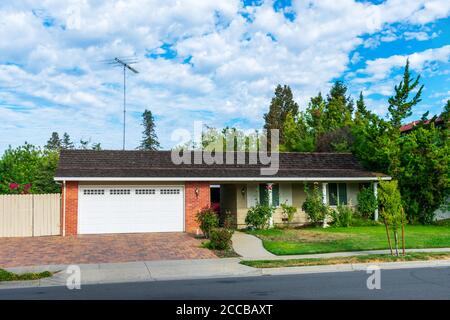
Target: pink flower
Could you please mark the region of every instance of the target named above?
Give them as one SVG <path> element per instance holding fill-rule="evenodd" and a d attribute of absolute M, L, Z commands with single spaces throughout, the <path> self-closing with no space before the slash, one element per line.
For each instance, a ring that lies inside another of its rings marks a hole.
<path fill-rule="evenodd" d="M 268 184 L 267 186 L 266 184 L 266 189 L 268 190 L 272 190 L 272 185 Z"/>
<path fill-rule="evenodd" d="M 17 189 L 19 188 L 19 184 L 15 183 L 10 183 L 9 186 L 10 189 L 13 190 Z"/>
<path fill-rule="evenodd" d="M 29 183 L 24 185 L 23 186 L 23 193 L 27 194 L 29 191 L 32 185 L 33 184 Z"/>

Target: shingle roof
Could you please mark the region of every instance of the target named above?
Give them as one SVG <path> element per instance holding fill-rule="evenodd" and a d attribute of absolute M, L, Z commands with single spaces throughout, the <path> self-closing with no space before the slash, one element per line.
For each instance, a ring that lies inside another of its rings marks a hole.
<path fill-rule="evenodd" d="M 171 161 L 171 151 L 120 151 L 68 150 L 61 151 L 56 177 L 103 178 L 192 178 L 196 177 L 241 178 L 261 177 L 260 168 L 269 166 L 248 164 L 248 152 L 246 156 L 246 164 L 218 164 L 208 165 L 204 163 L 200 164 L 184 164 L 176 165 Z M 309 178 L 332 177 L 336 178 L 345 177 L 351 178 L 356 177 L 375 177 L 384 175 L 371 172 L 364 169 L 351 153 L 279 153 L 279 159 L 280 163 L 278 173 L 273 177 L 288 178 L 302 177 Z"/>

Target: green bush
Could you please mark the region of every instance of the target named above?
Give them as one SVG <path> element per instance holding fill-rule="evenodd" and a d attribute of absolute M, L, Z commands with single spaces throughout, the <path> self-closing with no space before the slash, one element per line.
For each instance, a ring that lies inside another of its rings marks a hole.
<path fill-rule="evenodd" d="M 353 208 L 351 206 L 345 205 L 338 205 L 336 209 L 337 210 L 332 210 L 331 215 L 333 220 L 332 224 L 335 226 L 340 227 L 349 227 L 352 223 L 354 212 Z"/>
<path fill-rule="evenodd" d="M 200 229 L 202 230 L 203 234 L 206 238 L 210 238 L 210 231 L 214 228 L 218 227 L 219 223 L 219 218 L 215 211 L 210 208 L 206 208 L 208 209 L 201 210 L 197 215 L 197 221 L 199 224 Z"/>
<path fill-rule="evenodd" d="M 233 230 L 225 228 L 213 228 L 210 232 L 210 241 L 209 246 L 211 249 L 218 250 L 229 250 L 231 247 L 231 239 L 233 234 Z"/>
<path fill-rule="evenodd" d="M 283 216 L 287 218 L 287 222 L 290 223 L 291 223 L 294 217 L 294 215 L 297 211 L 297 208 L 293 206 L 283 203 L 281 205 Z"/>
<path fill-rule="evenodd" d="M 305 201 L 302 206 L 303 211 L 305 212 L 308 217 L 309 221 L 316 225 L 322 222 L 330 210 L 328 206 L 323 203 L 322 195 L 320 191 L 317 183 L 315 183 L 312 190 L 309 189 L 308 185 L 305 185 L 305 189 L 306 197 Z"/>
<path fill-rule="evenodd" d="M 357 198 L 358 204 L 357 208 L 360 215 L 365 218 L 372 218 L 376 209 L 378 208 L 378 203 L 373 191 L 373 188 L 364 188 L 358 193 Z"/>
<path fill-rule="evenodd" d="M 261 229 L 265 228 L 268 224 L 269 220 L 273 214 L 274 208 L 270 206 L 258 204 L 255 206 L 250 208 L 247 213 L 245 220 L 245 222 L 249 228 Z"/>

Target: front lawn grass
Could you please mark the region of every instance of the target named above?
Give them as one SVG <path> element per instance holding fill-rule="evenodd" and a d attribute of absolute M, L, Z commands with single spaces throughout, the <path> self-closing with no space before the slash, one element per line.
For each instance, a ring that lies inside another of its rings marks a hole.
<path fill-rule="evenodd" d="M 385 229 L 383 225 L 373 226 L 338 228 L 333 227 L 327 228 L 313 227 L 309 228 L 289 229 L 273 229 L 248 231 L 248 233 L 257 236 L 262 239 L 264 247 L 269 251 L 277 255 L 282 255 L 305 254 L 368 250 L 388 249 L 388 246 Z M 406 248 L 427 248 L 450 247 L 450 226 L 424 225 L 407 225 L 405 228 L 405 238 Z"/>
<path fill-rule="evenodd" d="M 275 260 L 245 260 L 240 262 L 241 264 L 252 267 L 259 268 L 272 268 L 285 267 L 310 266 L 344 264 L 365 263 L 397 262 L 408 261 L 439 260 L 450 260 L 450 252 L 428 253 L 424 253 L 409 253 L 404 256 L 380 255 L 373 254 L 369 255 L 345 257 L 327 258 L 303 259 Z"/>
<path fill-rule="evenodd" d="M 52 276 L 52 272 L 46 271 L 38 273 L 32 273 L 16 274 L 5 270 L 0 268 L 0 282 L 6 281 L 10 281 L 31 280 L 35 280 Z"/>

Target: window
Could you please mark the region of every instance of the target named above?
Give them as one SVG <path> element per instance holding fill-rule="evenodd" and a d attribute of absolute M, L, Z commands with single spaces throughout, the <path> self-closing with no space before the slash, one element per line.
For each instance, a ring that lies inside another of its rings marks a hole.
<path fill-rule="evenodd" d="M 130 189 L 111 189 L 110 191 L 110 195 L 129 195 L 130 193 Z"/>
<path fill-rule="evenodd" d="M 136 195 L 142 195 L 155 194 L 155 189 L 136 189 L 135 192 Z"/>
<path fill-rule="evenodd" d="M 268 205 L 269 197 L 269 193 L 267 188 L 268 184 L 260 184 L 259 186 L 260 204 L 263 205 Z M 279 206 L 279 185 L 277 184 L 272 184 L 272 206 L 277 207 Z"/>
<path fill-rule="evenodd" d="M 347 187 L 346 183 L 329 183 L 328 185 L 329 201 L 329 205 L 335 206 L 339 204 L 347 204 Z"/>
<path fill-rule="evenodd" d="M 83 192 L 84 195 L 104 195 L 104 189 L 85 189 Z"/>
<path fill-rule="evenodd" d="M 161 189 L 160 192 L 160 194 L 180 194 L 180 189 Z"/>

